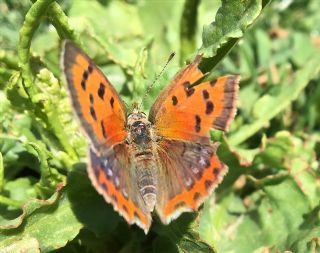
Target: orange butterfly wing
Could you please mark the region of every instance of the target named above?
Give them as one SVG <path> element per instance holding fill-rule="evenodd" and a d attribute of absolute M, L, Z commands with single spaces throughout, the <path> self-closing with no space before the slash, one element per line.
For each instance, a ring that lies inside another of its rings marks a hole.
<path fill-rule="evenodd" d="M 62 65 L 65 74 L 72 103 L 81 124 L 92 143 L 90 150 L 90 162 L 88 166 L 88 173 L 92 183 L 96 189 L 105 199 L 108 203 L 112 203 L 114 209 L 120 213 L 126 220 L 130 224 L 135 223 L 147 232 L 151 224 L 151 217 L 150 213 L 146 208 L 138 190 L 137 185 L 134 179 L 132 164 L 129 154 L 128 146 L 125 140 L 128 134 L 125 130 L 126 122 L 126 116 L 124 104 L 115 90 L 108 80 L 89 57 L 80 49 L 70 41 L 66 41 L 63 46 L 62 61 Z"/>
<path fill-rule="evenodd" d="M 154 124 L 159 135 L 168 138 L 195 141 L 202 141 L 204 136 L 207 136 L 210 128 L 215 128 L 221 130 L 227 130 L 235 115 L 238 89 L 239 76 L 224 76 L 214 80 L 200 84 L 193 87 L 189 86 L 204 76 L 198 68 L 201 56 L 197 56 L 195 60 L 179 73 L 171 83 L 159 96 L 150 110 L 149 120 Z"/>
<path fill-rule="evenodd" d="M 66 41 L 63 46 L 62 61 L 62 66 L 64 70 L 74 109 L 79 118 L 82 125 L 97 151 L 101 146 L 110 145 L 121 142 L 126 138 L 127 134 L 125 131 L 126 118 L 125 107 L 123 102 L 113 87 L 108 80 L 89 57 L 79 49 L 76 45 L 69 41 Z"/>
<path fill-rule="evenodd" d="M 217 158 L 216 151 L 219 143 L 211 144 L 208 135 L 210 128 L 215 128 L 223 131 L 227 130 L 236 113 L 236 104 L 238 93 L 239 76 L 226 76 L 191 87 L 191 85 L 204 76 L 197 67 L 201 60 L 201 56 L 197 56 L 195 60 L 180 72 L 166 89 L 158 97 L 151 109 L 149 119 L 154 125 L 155 130 L 161 138 L 157 148 L 160 161 L 159 185 L 163 185 L 164 189 L 162 189 L 158 197 L 157 211 L 162 221 L 166 223 L 177 217 L 183 212 L 197 210 L 204 200 L 221 181 L 228 168 Z"/>

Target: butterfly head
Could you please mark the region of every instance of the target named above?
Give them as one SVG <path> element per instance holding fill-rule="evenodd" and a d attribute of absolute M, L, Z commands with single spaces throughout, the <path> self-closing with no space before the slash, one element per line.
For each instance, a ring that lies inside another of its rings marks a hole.
<path fill-rule="evenodd" d="M 139 146 L 143 146 L 150 142 L 151 139 L 150 136 L 151 123 L 149 122 L 145 113 L 138 110 L 138 109 L 134 108 L 131 114 L 128 116 L 127 127 L 131 137 L 131 141 L 139 145 Z"/>

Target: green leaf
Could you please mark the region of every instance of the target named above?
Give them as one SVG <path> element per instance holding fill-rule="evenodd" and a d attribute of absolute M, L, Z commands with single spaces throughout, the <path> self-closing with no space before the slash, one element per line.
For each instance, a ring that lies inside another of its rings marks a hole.
<path fill-rule="evenodd" d="M 297 66 L 302 67 L 305 65 L 305 64 L 313 55 L 318 53 L 318 51 L 314 46 L 308 35 L 301 33 L 294 33 L 293 36 L 293 49 L 291 57 L 293 61 Z"/>
<path fill-rule="evenodd" d="M 34 182 L 35 184 L 35 179 L 31 178 L 18 178 L 18 179 L 10 181 L 11 182 L 6 183 L 5 188 L 4 188 L 6 193 L 11 199 L 16 200 L 22 202 L 22 201 L 26 202 L 26 200 L 30 200 L 31 199 L 36 198 L 36 193 L 34 187 L 33 189 Z"/>
<path fill-rule="evenodd" d="M 243 35 L 246 30 L 256 19 L 262 10 L 270 1 L 254 0 L 246 0 L 242 1 L 234 0 L 224 0 L 217 13 L 214 21 L 209 25 L 204 26 L 202 38 L 203 44 L 199 52 L 203 54 L 205 59 L 201 62 L 200 68 L 205 72 L 210 72 L 232 48 Z"/>
<path fill-rule="evenodd" d="M 118 224 L 121 218 L 120 218 L 119 214 L 114 211 L 112 206 L 105 201 L 102 196 L 98 194 L 96 190 L 93 188 L 91 183 L 86 173 L 84 164 L 78 164 L 72 172 L 68 176 L 68 197 L 71 203 L 73 211 L 81 223 L 83 224 L 90 230 L 98 235 L 109 234 L 114 231 Z"/>
<path fill-rule="evenodd" d="M 35 238 L 30 237 L 26 237 L 12 243 L 8 245 L 2 245 L 1 250 L 0 248 L 0 253 L 15 252 L 21 252 L 36 253 L 40 253 L 40 246 L 38 240 Z"/>
<path fill-rule="evenodd" d="M 306 197 L 293 179 L 288 177 L 279 183 L 270 185 L 263 186 L 261 190 L 255 193 L 250 196 L 251 202 L 250 207 L 245 207 L 240 198 L 232 194 L 232 193 L 213 209 L 209 206 L 205 207 L 204 213 L 202 219 L 204 219 L 201 231 L 204 237 L 211 239 L 211 243 L 215 245 L 220 252 L 253 252 L 258 249 L 263 245 L 271 247 L 276 251 L 292 250 L 291 245 L 292 236 L 295 234 L 294 239 L 298 241 L 298 238 L 306 233 L 307 229 L 310 229 L 315 225 L 303 226 L 306 214 L 311 211 L 310 204 Z M 211 222 L 211 227 L 205 224 Z M 315 219 L 318 224 L 319 217 Z M 303 245 L 304 249 L 306 249 L 306 244 Z M 312 242 L 309 239 L 308 243 Z"/>
<path fill-rule="evenodd" d="M 0 248 L 9 246 L 16 247 L 22 238 L 34 238 L 33 241 L 37 240 L 40 246 L 41 252 L 48 252 L 63 246 L 77 235 L 82 227 L 82 223 L 79 223 L 71 208 L 70 203 L 66 195 L 65 190 L 59 190 L 47 200 L 39 200 L 37 199 L 27 202 L 23 209 L 23 213 L 15 219 L 0 223 Z M 26 249 L 23 243 L 21 244 L 20 251 L 22 251 Z"/>
<path fill-rule="evenodd" d="M 184 63 L 184 61 L 188 55 L 193 53 L 195 51 L 196 43 L 196 36 L 195 38 L 196 33 L 198 13 L 198 7 L 201 1 L 197 0 L 186 0 L 184 6 L 183 12 L 181 20 L 181 28 L 180 32 L 181 40 L 181 44 L 180 48 L 181 52 L 181 63 Z"/>

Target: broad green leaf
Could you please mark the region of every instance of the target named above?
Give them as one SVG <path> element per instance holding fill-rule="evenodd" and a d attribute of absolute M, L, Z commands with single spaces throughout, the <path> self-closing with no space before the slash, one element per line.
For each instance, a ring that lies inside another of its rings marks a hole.
<path fill-rule="evenodd" d="M 105 201 L 102 196 L 98 194 L 96 190 L 93 188 L 91 183 L 84 169 L 85 168 L 84 164 L 78 164 L 73 171 L 69 174 L 67 183 L 68 187 L 68 198 L 70 201 L 72 209 L 75 214 L 80 222 L 87 228 L 93 232 L 98 235 L 109 234 L 114 231 L 118 224 L 122 219 L 117 212 L 114 211 L 112 206 Z M 83 194 L 78 194 L 81 192 Z"/>
<path fill-rule="evenodd" d="M 207 72 L 211 71 L 231 49 L 243 35 L 245 31 L 256 19 L 262 10 L 270 1 L 254 0 L 246 0 L 242 1 L 232 0 L 228 1 L 222 0 L 222 4 L 216 15 L 214 22 L 208 25 L 205 25 L 202 36 L 203 45 L 200 49 L 200 53 L 203 53 L 206 59 L 200 65 L 201 69 Z"/>
<path fill-rule="evenodd" d="M 36 238 L 28 237 L 29 238 L 25 237 L 27 238 L 23 238 L 9 245 L 5 246 L 3 245 L 0 249 L 0 253 L 15 252 L 21 252 L 36 253 L 40 253 L 40 246 L 38 241 Z"/>
<path fill-rule="evenodd" d="M 18 178 L 18 179 L 10 181 L 6 184 L 4 189 L 10 198 L 19 201 L 24 201 L 29 200 L 32 198 L 36 198 L 36 193 L 34 188 L 33 187 L 35 180 L 34 178 Z"/>
<path fill-rule="evenodd" d="M 236 213 L 241 213 L 245 211 L 245 208 L 240 198 L 236 196 L 232 193 L 231 193 L 226 196 L 218 203 L 216 203 L 216 199 L 212 195 L 209 200 L 205 202 L 204 207 L 202 213 L 200 217 L 199 231 L 200 237 L 208 242 L 211 246 L 216 248 L 219 241 L 223 240 L 221 232 L 225 230 L 226 222 L 235 223 L 235 227 L 239 221 L 235 220 L 237 219 L 230 214 L 229 209 Z M 220 252 L 219 250 L 216 252 Z M 241 218 L 238 219 L 241 220 Z"/>
<path fill-rule="evenodd" d="M 112 1 L 107 9 L 97 1 L 92 1 L 89 9 L 87 5 L 87 1 L 75 1 L 71 6 L 70 12 L 69 14 L 71 18 L 70 21 L 71 24 L 77 31 L 89 33 L 89 35 L 96 36 L 100 41 L 104 43 L 109 54 L 107 57 L 116 59 L 121 65 L 126 67 L 134 65 L 135 59 L 134 44 L 129 47 L 122 47 L 121 49 L 116 45 L 119 43 L 123 44 L 123 40 L 127 40 L 126 36 L 133 39 L 140 36 L 143 30 L 140 22 L 138 18 L 138 14 L 137 9 L 132 6 L 120 2 Z"/>
<path fill-rule="evenodd" d="M 59 190 L 47 200 L 39 200 L 37 199 L 27 202 L 23 208 L 23 214 L 13 220 L 0 223 L 0 248 L 5 247 L 9 247 L 9 245 L 15 246 L 23 238 L 33 238 L 39 242 L 41 252 L 47 252 L 64 246 L 69 241 L 73 239 L 79 232 L 83 225 L 78 221 L 75 215 L 72 211 L 70 204 L 66 195 L 65 190 L 62 190 L 60 194 Z M 20 251 L 25 249 L 23 244 L 21 244 Z"/>

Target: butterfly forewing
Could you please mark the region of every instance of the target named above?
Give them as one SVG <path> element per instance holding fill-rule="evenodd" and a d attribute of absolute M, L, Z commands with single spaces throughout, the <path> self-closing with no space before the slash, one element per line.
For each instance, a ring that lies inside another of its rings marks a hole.
<path fill-rule="evenodd" d="M 198 68 L 201 57 L 199 55 L 194 61 L 178 74 L 168 87 L 162 92 L 150 110 L 149 120 L 154 123 L 157 133 L 165 138 L 175 139 L 197 141 L 203 142 L 208 133 L 210 128 L 215 128 L 221 130 L 227 130 L 232 120 L 235 116 L 239 77 L 237 76 L 224 76 L 217 79 L 194 86 L 191 85 L 204 76 Z"/>
<path fill-rule="evenodd" d="M 108 80 L 89 57 L 70 41 L 66 41 L 63 46 L 62 63 L 71 97 L 72 103 L 75 111 L 78 116 L 83 127 L 96 149 L 98 149 L 102 146 L 109 146 L 123 141 L 127 135 L 125 130 L 126 116 L 124 103 Z"/>

